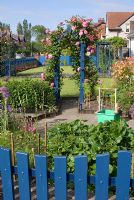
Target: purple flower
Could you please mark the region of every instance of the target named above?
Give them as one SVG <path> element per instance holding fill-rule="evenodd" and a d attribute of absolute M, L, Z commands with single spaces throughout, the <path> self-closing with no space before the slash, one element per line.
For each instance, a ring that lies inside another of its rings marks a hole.
<path fill-rule="evenodd" d="M 0 87 L 0 92 L 4 98 L 8 98 L 10 95 L 8 89 L 9 88 L 2 86 L 4 87 Z"/>
<path fill-rule="evenodd" d="M 3 105 L 1 103 L 0 105 L 0 110 L 4 109 L 3 108 Z"/>
<path fill-rule="evenodd" d="M 12 112 L 12 109 L 10 105 L 7 105 L 7 108 L 8 112 Z"/>

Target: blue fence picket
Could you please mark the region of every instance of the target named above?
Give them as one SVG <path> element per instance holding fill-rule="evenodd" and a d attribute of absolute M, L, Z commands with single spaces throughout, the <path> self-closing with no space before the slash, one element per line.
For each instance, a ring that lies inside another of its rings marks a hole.
<path fill-rule="evenodd" d="M 87 156 L 79 156 L 75 157 L 75 166 L 74 164 L 75 168 L 74 178 L 75 190 L 75 199 L 78 200 L 87 200 L 87 169 L 88 171 L 87 166 Z"/>
<path fill-rule="evenodd" d="M 109 155 L 107 154 L 103 154 L 101 155 L 97 155 L 96 160 L 96 167 L 95 184 L 95 194 L 96 200 L 101 200 L 99 199 L 107 200 L 108 198 L 108 193 L 109 177 Z"/>
<path fill-rule="evenodd" d="M 35 158 L 35 165 L 36 171 L 35 169 L 36 181 L 36 186 L 37 200 L 48 200 L 48 185 L 47 170 L 47 160 L 46 156 L 44 156 L 36 155 Z"/>
<path fill-rule="evenodd" d="M 131 164 L 131 153 L 127 151 L 120 151 L 118 154 L 117 168 L 117 172 L 116 189 L 116 200 L 125 200 L 129 199 L 129 194 L 130 180 Z"/>
<path fill-rule="evenodd" d="M 66 175 L 66 157 L 55 157 L 54 160 L 54 173 L 55 189 L 55 199 L 58 200 L 66 200 L 67 198 L 67 187 L 66 178 L 67 180 Z"/>
<path fill-rule="evenodd" d="M 2 179 L 2 183 L 3 199 L 6 200 L 10 200 L 8 199 L 12 200 L 14 199 L 13 186 L 12 176 L 11 171 L 11 155 L 10 157 L 11 153 L 10 150 L 6 149 L 0 148 L 0 171 Z"/>
<path fill-rule="evenodd" d="M 30 190 L 29 177 L 30 179 L 29 172 L 29 168 L 28 155 L 24 153 L 17 152 L 16 155 L 18 167 L 18 172 L 19 188 L 20 200 L 30 200 Z"/>

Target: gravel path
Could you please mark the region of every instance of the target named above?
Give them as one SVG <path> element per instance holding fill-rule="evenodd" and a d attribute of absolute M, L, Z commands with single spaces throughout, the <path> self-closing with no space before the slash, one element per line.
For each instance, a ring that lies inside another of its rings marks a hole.
<path fill-rule="evenodd" d="M 79 119 L 82 121 L 86 122 L 86 123 L 91 125 L 92 124 L 96 124 L 97 126 L 97 119 L 96 114 L 87 114 L 79 113 L 78 110 L 78 103 L 77 99 L 66 99 L 62 101 L 61 109 L 61 113 L 59 115 L 49 118 L 40 120 L 38 124 L 39 124 L 39 132 L 44 132 L 44 125 L 46 120 L 48 127 L 49 128 L 53 126 L 57 123 L 61 123 L 66 121 L 68 122 L 73 121 Z M 130 124 L 128 125 L 134 129 L 134 120 L 130 120 L 126 123 Z"/>

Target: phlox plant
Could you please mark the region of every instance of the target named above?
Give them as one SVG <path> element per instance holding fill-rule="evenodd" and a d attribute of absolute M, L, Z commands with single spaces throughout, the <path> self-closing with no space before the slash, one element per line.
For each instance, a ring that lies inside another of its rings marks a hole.
<path fill-rule="evenodd" d="M 4 87 L 0 87 L 0 129 L 5 132 L 6 132 L 6 131 L 8 127 L 8 113 L 13 111 L 12 110 L 12 109 L 8 103 L 8 99 L 10 95 L 9 90 L 8 92 L 8 88 L 3 86 Z"/>

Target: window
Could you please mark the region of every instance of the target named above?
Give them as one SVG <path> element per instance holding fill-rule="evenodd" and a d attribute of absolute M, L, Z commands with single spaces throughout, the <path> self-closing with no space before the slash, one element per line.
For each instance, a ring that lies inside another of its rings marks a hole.
<path fill-rule="evenodd" d="M 126 31 L 128 34 L 129 30 L 129 24 L 127 24 L 126 27 Z"/>

